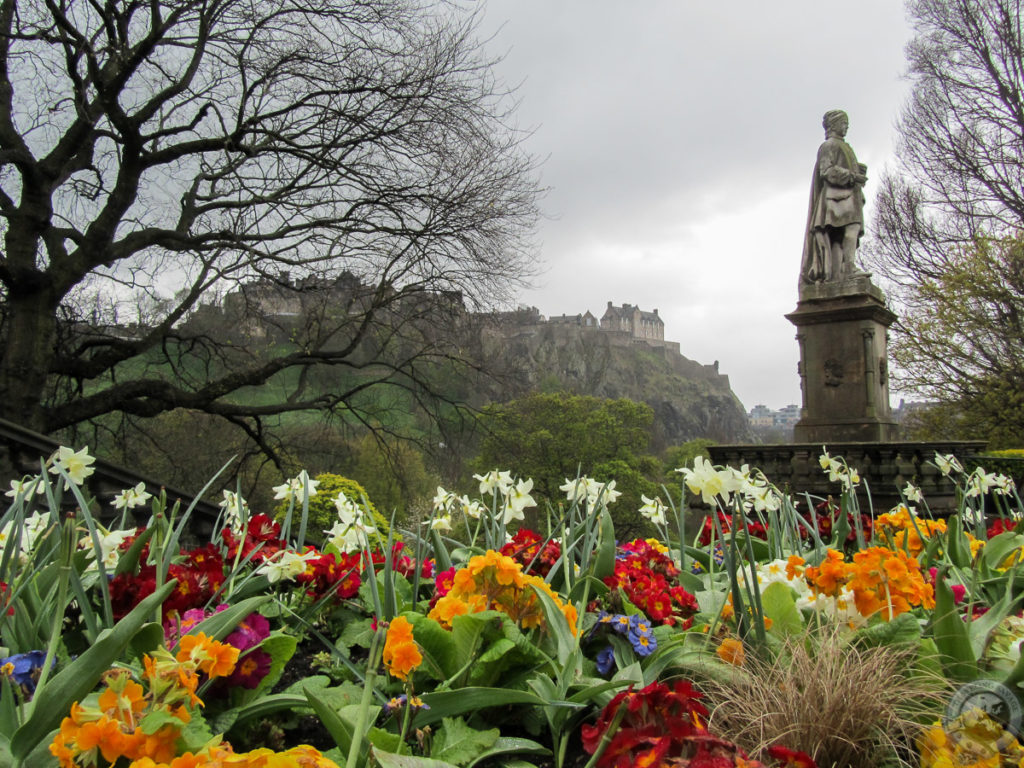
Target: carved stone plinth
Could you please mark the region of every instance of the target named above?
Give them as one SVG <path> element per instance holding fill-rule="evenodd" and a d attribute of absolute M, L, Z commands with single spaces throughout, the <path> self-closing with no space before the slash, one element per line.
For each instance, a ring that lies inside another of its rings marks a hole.
<path fill-rule="evenodd" d="M 857 275 L 838 281 L 801 285 L 797 310 L 785 316 L 796 326 L 800 352 L 799 370 L 803 403 L 801 418 L 795 427 L 794 438 L 797 443 L 878 442 L 897 440 L 899 432 L 889 405 L 887 350 L 887 330 L 897 317 L 885 305 L 884 295 L 867 275 Z"/>

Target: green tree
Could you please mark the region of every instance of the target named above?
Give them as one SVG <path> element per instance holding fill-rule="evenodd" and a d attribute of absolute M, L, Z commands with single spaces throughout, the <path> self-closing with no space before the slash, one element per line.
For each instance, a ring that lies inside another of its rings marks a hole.
<path fill-rule="evenodd" d="M 458 347 L 437 330 L 451 328 L 465 303 L 503 301 L 532 269 L 530 234 L 536 218 L 538 193 L 533 160 L 523 152 L 502 92 L 474 34 L 476 16 L 455 4 L 425 0 L 169 0 L 106 2 L 2 0 L 0 15 L 0 415 L 46 433 L 116 412 L 144 418 L 181 407 L 216 414 L 266 446 L 264 420 L 278 414 L 308 410 L 330 411 L 358 421 L 357 396 L 370 387 L 409 391 L 422 400 L 432 393 L 423 374 L 427 362 L 458 359 Z M 209 330 L 205 309 L 228 293 L 232 331 L 258 330 L 265 343 L 243 346 Z M 304 288 L 323 284 L 342 287 L 345 301 L 321 300 Z M 299 321 L 280 302 L 283 291 L 299 292 L 305 304 Z M 307 384 L 327 368 L 337 374 L 330 392 Z"/>
<path fill-rule="evenodd" d="M 564 494 L 558 487 L 579 473 L 601 480 L 616 480 L 616 490 L 628 490 L 630 495 L 619 498 L 611 508 L 622 521 L 636 516 L 640 493 L 656 493 L 660 464 L 646 457 L 654 411 L 647 405 L 626 399 L 607 399 L 563 393 L 532 395 L 503 404 L 488 406 L 483 412 L 483 427 L 485 431 L 476 465 L 481 472 L 494 468 L 507 469 L 519 476 L 533 478 L 535 495 L 556 503 Z"/>
<path fill-rule="evenodd" d="M 902 332 L 894 338 L 893 355 L 898 364 L 903 386 L 938 404 L 917 423 L 932 430 L 918 432 L 920 438 L 976 437 L 990 440 L 993 447 L 1015 447 L 1024 433 L 1024 241 L 1019 236 L 1001 239 L 984 238 L 952 255 L 943 274 L 918 281 L 910 291 L 914 301 L 901 320 Z"/>
<path fill-rule="evenodd" d="M 894 388 L 943 404 L 947 416 L 937 421 L 983 432 L 1001 426 L 1021 434 L 1020 392 L 1024 389 L 1021 314 L 1024 303 L 1020 234 L 1024 227 L 1024 47 L 1021 4 L 1013 0 L 908 0 L 907 8 L 915 33 L 907 51 L 912 93 L 898 124 L 897 164 L 883 176 L 875 207 L 874 236 L 867 251 L 870 268 L 887 279 L 890 296 L 900 308 L 901 319 L 894 327 L 893 349 L 898 365 L 892 373 Z"/>

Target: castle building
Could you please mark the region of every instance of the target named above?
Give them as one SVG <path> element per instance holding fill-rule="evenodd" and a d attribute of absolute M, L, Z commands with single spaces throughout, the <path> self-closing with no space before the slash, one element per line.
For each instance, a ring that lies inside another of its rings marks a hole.
<path fill-rule="evenodd" d="M 638 306 L 625 303 L 620 307 L 615 307 L 610 300 L 600 322 L 600 326 L 602 330 L 623 331 L 628 332 L 635 339 L 664 341 L 664 323 L 658 314 L 657 308 L 650 312 L 641 311 Z"/>

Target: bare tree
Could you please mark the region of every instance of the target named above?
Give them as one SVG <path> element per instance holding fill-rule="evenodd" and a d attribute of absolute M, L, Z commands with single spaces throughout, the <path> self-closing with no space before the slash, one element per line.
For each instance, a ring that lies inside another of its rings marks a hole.
<path fill-rule="evenodd" d="M 898 164 L 884 175 L 876 202 L 875 235 L 867 249 L 870 268 L 888 279 L 890 294 L 900 306 L 901 320 L 895 327 L 894 351 L 899 367 L 894 372 L 894 384 L 902 390 L 970 408 L 986 401 L 985 412 L 1006 412 L 1005 407 L 993 404 L 993 393 L 1004 392 L 1008 381 L 1024 382 L 1024 365 L 1021 360 L 1021 319 L 1015 315 L 1022 307 L 1019 236 L 1024 226 L 1024 44 L 1019 0 L 907 0 L 915 35 L 907 48 L 912 94 L 899 120 Z"/>
<path fill-rule="evenodd" d="M 475 18 L 451 3 L 413 0 L 206 0 L 3 0 L 0 4 L 0 217 L 4 246 L 0 261 L 0 415 L 47 432 L 116 412 L 142 418 L 183 406 L 232 419 L 259 439 L 261 417 L 302 409 L 344 409 L 356 393 L 388 383 L 417 394 L 424 364 L 458 358 L 458 349 L 444 333 L 464 303 L 500 302 L 532 272 L 530 234 L 538 212 L 535 168 L 510 120 L 509 102 L 474 36 Z M 250 286 L 272 284 L 299 294 L 312 285 L 332 300 L 307 301 L 304 315 L 268 332 L 275 313 L 265 300 L 254 301 Z M 232 333 L 259 327 L 266 343 L 245 345 L 200 321 L 213 293 L 234 301 Z M 327 388 L 309 386 L 325 370 L 343 370 Z M 345 305 L 334 304 L 339 292 L 322 290 L 348 280 Z"/>

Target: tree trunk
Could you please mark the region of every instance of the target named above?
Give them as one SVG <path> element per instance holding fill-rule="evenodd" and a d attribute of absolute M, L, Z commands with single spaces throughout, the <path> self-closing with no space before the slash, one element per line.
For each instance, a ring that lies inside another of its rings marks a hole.
<path fill-rule="evenodd" d="M 56 343 L 56 305 L 49 289 L 22 291 L 10 290 L 7 299 L 6 337 L 0 360 L 0 416 L 34 430 L 45 432 L 49 429 L 43 407 L 43 400 Z"/>

